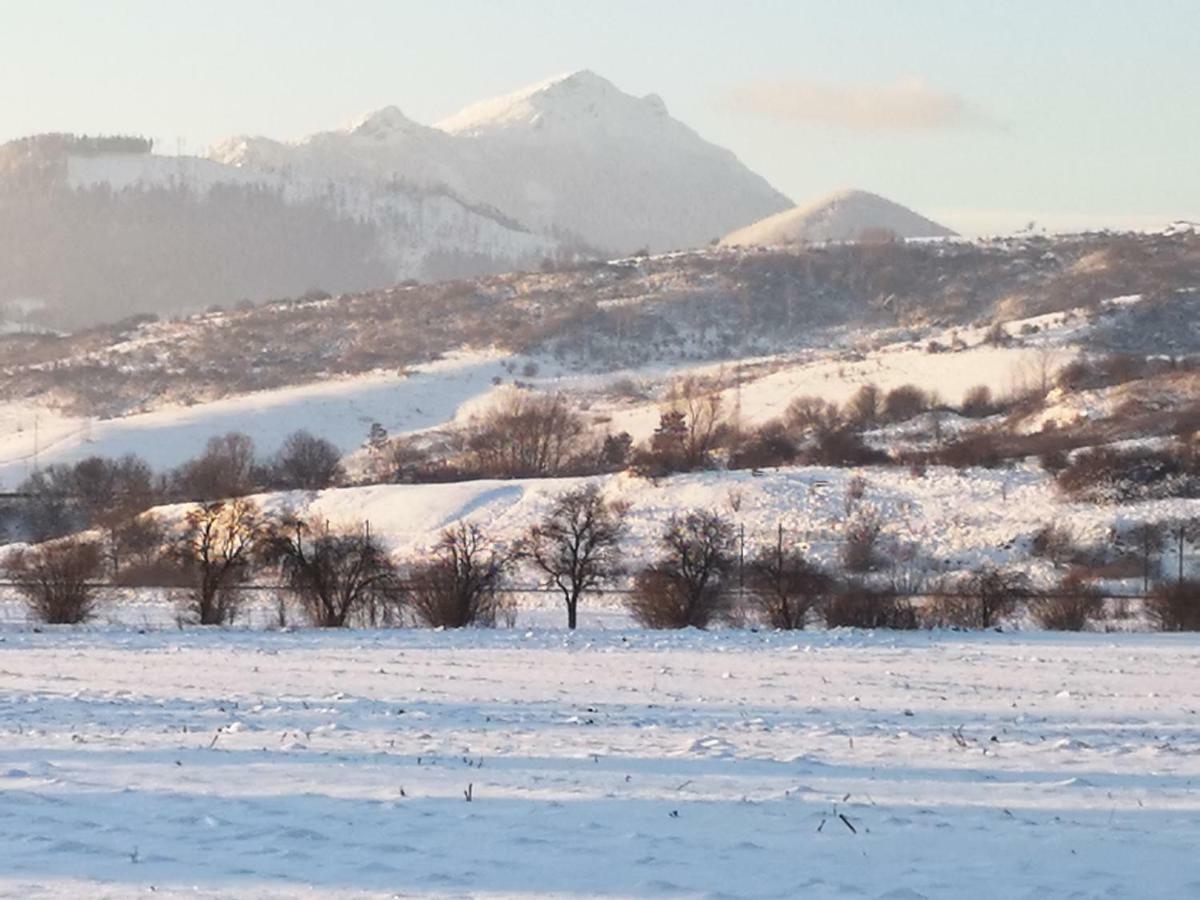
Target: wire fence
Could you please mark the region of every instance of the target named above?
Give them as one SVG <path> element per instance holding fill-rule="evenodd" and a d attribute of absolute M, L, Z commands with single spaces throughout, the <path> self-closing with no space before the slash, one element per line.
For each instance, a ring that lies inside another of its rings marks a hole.
<path fill-rule="evenodd" d="M 110 582 L 94 582 L 87 586 L 96 594 L 94 622 L 116 626 L 148 628 L 182 627 L 190 623 L 190 605 L 196 592 L 192 587 L 176 585 L 123 585 Z M 226 588 L 236 598 L 234 626 L 260 630 L 308 624 L 294 588 L 282 583 L 248 582 Z M 512 626 L 522 613 L 560 613 L 565 607 L 562 591 L 542 584 L 507 584 L 494 592 L 504 599 L 497 622 Z M 1145 594 L 1104 592 L 1089 598 L 1105 613 L 1104 621 L 1124 631 L 1145 626 Z M 893 590 L 884 585 L 876 594 L 865 594 L 867 602 L 907 601 L 916 609 L 931 608 L 946 600 L 985 602 L 979 595 L 959 591 L 937 590 Z M 583 598 L 582 609 L 600 614 L 623 617 L 634 589 L 626 584 L 594 588 Z M 10 625 L 37 624 L 13 580 L 0 580 L 0 623 Z M 735 585 L 722 593 L 743 624 L 754 624 L 754 598 L 750 591 Z M 1039 591 L 1022 598 L 1028 600 L 1076 599 L 1079 595 L 1056 591 Z M 404 584 L 396 594 L 402 599 L 391 608 L 403 611 Z M 371 627 L 370 619 L 358 623 Z"/>

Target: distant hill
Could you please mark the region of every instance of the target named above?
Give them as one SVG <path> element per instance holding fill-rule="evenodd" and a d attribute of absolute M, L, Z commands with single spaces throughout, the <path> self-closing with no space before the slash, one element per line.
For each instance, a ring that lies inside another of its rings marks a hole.
<path fill-rule="evenodd" d="M 726 235 L 721 242 L 726 245 L 755 246 L 777 246 L 800 243 L 853 242 L 886 239 L 932 238 L 954 236 L 955 232 L 901 205 L 875 194 L 860 190 L 850 190 L 832 194 L 806 206 L 799 206 L 770 216 Z"/>
<path fill-rule="evenodd" d="M 0 329 L 43 327 L 71 329 L 138 313 L 169 314 L 322 291 L 341 293 L 407 281 L 433 281 L 544 267 L 580 259 L 694 247 L 791 204 L 725 149 L 710 144 L 668 114 L 660 98 L 629 96 L 593 72 L 575 72 L 472 106 L 433 127 L 413 122 L 393 106 L 378 110 L 343 127 L 288 144 L 261 137 L 233 137 L 218 144 L 207 158 L 155 154 L 149 141 L 136 137 L 35 136 L 0 146 L 0 304 L 16 301 L 36 311 L 33 322 L 0 320 Z"/>

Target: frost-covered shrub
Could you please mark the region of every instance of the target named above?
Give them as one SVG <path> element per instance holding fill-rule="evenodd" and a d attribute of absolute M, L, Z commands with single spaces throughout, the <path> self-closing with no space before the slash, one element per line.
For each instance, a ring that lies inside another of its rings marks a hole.
<path fill-rule="evenodd" d="M 1200 580 L 1191 579 L 1157 586 L 1145 601 L 1145 609 L 1150 620 L 1160 631 L 1200 631 Z"/>

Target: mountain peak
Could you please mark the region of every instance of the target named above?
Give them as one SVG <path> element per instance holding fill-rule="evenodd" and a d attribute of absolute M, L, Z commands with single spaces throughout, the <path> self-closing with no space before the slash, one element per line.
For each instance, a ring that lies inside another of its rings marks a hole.
<path fill-rule="evenodd" d="M 552 77 L 498 97 L 473 104 L 434 126 L 449 133 L 473 136 L 504 131 L 540 129 L 557 126 L 576 130 L 590 122 L 638 121 L 650 114 L 657 118 L 665 116 L 666 108 L 661 99 L 653 95 L 640 99 L 625 93 L 610 81 L 587 68 Z"/>
<path fill-rule="evenodd" d="M 388 105 L 359 117 L 343 129 L 347 133 L 363 137 L 381 140 L 397 134 L 409 133 L 415 130 L 422 130 L 426 128 L 410 119 L 395 105 Z"/>

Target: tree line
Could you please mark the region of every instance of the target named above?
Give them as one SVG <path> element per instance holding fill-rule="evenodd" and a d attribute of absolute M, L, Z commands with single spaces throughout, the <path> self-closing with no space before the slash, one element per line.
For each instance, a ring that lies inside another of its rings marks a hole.
<path fill-rule="evenodd" d="M 857 533 L 847 532 L 840 573 L 820 567 L 780 528 L 775 540 L 747 549 L 735 524 L 716 510 L 700 510 L 670 515 L 655 542 L 655 557 L 630 571 L 625 563 L 627 506 L 607 499 L 594 483 L 559 494 L 544 517 L 508 547 L 497 543 L 479 523 L 463 521 L 444 531 L 430 550 L 406 564 L 398 564 L 367 526 L 348 529 L 291 514 L 269 516 L 248 497 L 209 501 L 195 505 L 156 550 L 155 586 L 174 585 L 183 591 L 183 621 L 203 625 L 227 625 L 237 620 L 248 583 L 270 575 L 315 627 L 399 625 L 410 622 L 441 628 L 490 627 L 507 614 L 506 593 L 518 568 L 533 571 L 545 587 L 561 596 L 570 630 L 576 628 L 583 600 L 626 579 L 626 609 L 637 623 L 648 628 L 679 628 L 755 622 L 775 629 L 799 629 L 819 621 L 828 626 L 908 629 L 922 627 L 993 628 L 1023 609 L 1045 628 L 1082 630 L 1105 617 L 1103 594 L 1086 580 L 1070 573 L 1051 591 L 1036 591 L 1025 572 L 985 565 L 931 595 L 927 603 L 916 605 L 894 578 L 889 584 L 850 571 Z M 99 541 L 73 537 L 19 550 L 6 559 L 4 569 L 37 620 L 58 624 L 85 622 L 96 610 L 97 583 L 107 563 Z M 1145 601 L 1150 622 L 1165 630 L 1200 630 L 1200 583 L 1182 578 L 1174 584 L 1157 584 Z"/>

